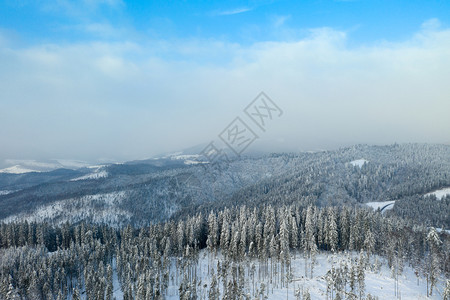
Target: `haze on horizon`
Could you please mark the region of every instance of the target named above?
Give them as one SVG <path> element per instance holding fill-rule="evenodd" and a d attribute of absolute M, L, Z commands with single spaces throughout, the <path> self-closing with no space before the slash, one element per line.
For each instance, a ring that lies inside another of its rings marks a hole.
<path fill-rule="evenodd" d="M 316 149 L 329 149 L 361 143 L 382 144 L 418 142 L 450 144 L 450 3 L 437 1 L 422 3 L 418 1 L 312 1 L 303 3 L 271 1 L 191 2 L 176 2 L 169 4 L 107 0 L 45 2 L 0 1 L 0 167 L 8 159 L 44 159 L 67 158 L 90 161 L 119 161 L 142 159 L 212 141 L 237 116 L 245 117 L 243 110 L 262 90 L 283 110 L 283 115 L 270 124 L 266 132 L 256 131 L 260 138 L 248 149 L 255 151 L 298 151 Z"/>

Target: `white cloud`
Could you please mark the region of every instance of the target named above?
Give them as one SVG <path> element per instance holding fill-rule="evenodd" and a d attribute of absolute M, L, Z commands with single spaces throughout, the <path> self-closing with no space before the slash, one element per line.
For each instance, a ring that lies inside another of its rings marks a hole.
<path fill-rule="evenodd" d="M 287 16 L 275 16 L 273 19 L 273 23 L 274 27 L 278 28 L 284 25 L 286 21 L 290 19 L 292 17 L 289 15 L 285 15 Z"/>
<path fill-rule="evenodd" d="M 239 7 L 241 8 L 237 8 L 229 10 L 228 10 L 219 11 L 213 14 L 217 15 L 232 15 L 239 14 L 253 10 L 251 9 L 253 8 L 245 7 Z"/>
<path fill-rule="evenodd" d="M 0 49 L 0 137 L 3 155 L 10 158 L 26 151 L 52 157 L 63 156 L 84 159 L 107 156 L 120 159 L 144 158 L 154 154 L 213 140 L 222 129 L 262 90 L 274 99 L 285 113 L 263 136 L 266 144 L 272 147 L 277 144 L 269 141 L 284 140 L 283 147 L 290 149 L 310 149 L 325 148 L 357 143 L 426 142 L 449 143 L 450 121 L 450 89 L 447 82 L 450 77 L 450 29 L 422 29 L 407 41 L 358 47 L 347 47 L 347 33 L 327 28 L 310 30 L 308 37 L 290 42 L 261 42 L 249 46 L 209 40 L 128 42 L 116 43 L 86 43 L 67 45 L 43 45 L 26 48 L 15 47 L 5 42 Z M 255 148 L 264 143 L 255 142 Z"/>
<path fill-rule="evenodd" d="M 436 18 L 432 18 L 424 22 L 421 27 L 425 30 L 435 30 L 439 29 L 441 25 L 440 21 Z"/>

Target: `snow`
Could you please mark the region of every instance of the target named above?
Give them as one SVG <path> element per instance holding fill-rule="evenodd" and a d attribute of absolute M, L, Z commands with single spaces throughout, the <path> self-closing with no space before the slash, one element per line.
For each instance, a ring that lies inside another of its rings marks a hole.
<path fill-rule="evenodd" d="M 10 190 L 0 190 L 0 196 L 2 195 L 6 195 L 14 192 L 16 191 Z"/>
<path fill-rule="evenodd" d="M 259 263 L 257 260 L 251 260 L 247 263 L 243 263 L 242 265 L 246 274 L 244 292 L 252 294 L 253 285 L 251 275 L 248 274 L 252 264 L 255 264 L 255 288 L 259 287 L 262 282 L 266 285 L 268 299 L 296 299 L 294 290 L 308 290 L 312 299 L 326 299 L 327 284 L 325 278 L 326 273 L 333 265 L 338 268 L 341 263 L 349 265 L 351 260 L 354 260 L 360 255 L 356 253 L 341 253 L 336 255 L 321 253 L 317 257 L 314 267 L 313 278 L 305 277 L 305 261 L 300 253 L 291 260 L 292 276 L 293 280 L 286 286 L 282 287 L 280 280 L 280 263 L 273 262 L 278 271 L 278 275 L 273 277 L 272 284 L 269 278 L 260 280 L 258 275 Z M 392 272 L 384 258 L 372 255 L 365 274 L 365 295 L 371 294 L 372 296 L 376 296 L 380 299 L 396 299 L 395 294 L 395 280 L 392 276 Z M 426 278 L 419 274 L 419 281 L 415 274 L 414 269 L 405 264 L 403 273 L 398 276 L 399 292 L 402 299 L 442 299 L 441 291 L 443 290 L 444 278 L 442 277 L 438 280 L 438 284 L 431 297 L 427 298 Z M 199 276 L 197 292 L 200 297 L 207 296 L 212 276 L 208 272 L 208 264 L 210 271 L 212 268 L 217 276 L 217 262 L 223 263 L 223 259 L 220 254 L 215 258 L 209 258 L 207 250 L 201 250 L 196 272 Z M 179 275 L 177 280 L 170 280 L 168 291 L 166 299 L 179 299 L 178 292 L 180 281 Z M 222 278 L 217 277 L 221 297 L 223 296 Z M 172 268 L 170 277 L 177 278 L 175 268 Z M 202 287 L 205 283 L 207 285 L 206 289 Z M 378 261 L 379 267 L 374 267 Z M 349 291 L 348 283 L 347 285 L 347 291 Z M 269 261 L 269 271 L 270 269 L 270 259 Z"/>
<path fill-rule="evenodd" d="M 121 288 L 120 281 L 119 283 L 117 271 L 116 259 L 114 259 L 113 262 L 113 298 L 118 299 L 123 299 L 123 292 Z"/>
<path fill-rule="evenodd" d="M 196 160 L 186 160 L 185 159 L 184 164 L 189 165 L 200 164 L 204 164 L 209 162 L 198 161 Z"/>
<path fill-rule="evenodd" d="M 395 203 L 395 200 L 390 201 L 374 202 L 369 202 L 364 204 L 366 205 L 373 208 L 374 210 L 381 209 L 384 207 L 385 207 L 384 210 L 387 210 L 392 209 Z"/>
<path fill-rule="evenodd" d="M 74 160 L 66 159 L 56 159 L 57 162 L 62 166 L 66 168 L 72 169 L 76 169 L 86 167 L 90 166 L 89 165 L 87 162 L 83 161 Z"/>
<path fill-rule="evenodd" d="M 442 200 L 446 195 L 450 195 L 450 186 L 449 188 L 445 188 L 438 190 L 437 190 L 433 192 L 427 193 L 425 196 L 435 195 L 438 200 Z"/>
<path fill-rule="evenodd" d="M 39 171 L 26 168 L 19 165 L 14 165 L 16 166 L 13 166 L 6 168 L 0 170 L 0 173 L 17 174 L 23 174 L 33 172 L 39 172 Z"/>
<path fill-rule="evenodd" d="M 93 172 L 82 176 L 80 177 L 74 178 L 69 181 L 72 181 L 86 180 L 95 179 L 105 178 L 109 175 L 107 171 L 105 170 L 104 169 L 105 165 L 98 165 L 96 166 L 90 166 L 87 168 L 92 169 L 93 169 Z"/>
<path fill-rule="evenodd" d="M 436 228 L 436 230 L 438 233 L 445 232 L 446 234 L 450 234 L 450 230 L 444 230 L 441 228 Z"/>
<path fill-rule="evenodd" d="M 201 155 L 196 154 L 194 155 L 176 155 L 171 157 L 172 160 L 180 160 L 195 159 L 199 157 Z"/>
<path fill-rule="evenodd" d="M 364 164 L 369 162 L 368 160 L 362 159 L 356 159 L 358 160 L 354 160 L 350 162 L 351 165 L 360 167 L 361 168 Z"/>
<path fill-rule="evenodd" d="M 108 172 L 103 170 L 103 171 L 87 174 L 83 176 L 71 179 L 70 181 L 76 181 L 83 180 L 96 179 L 105 178 L 108 176 Z"/>
<path fill-rule="evenodd" d="M 77 198 L 72 198 L 41 206 L 32 212 L 10 216 L 0 221 L 7 223 L 17 221 L 40 222 L 46 222 L 60 224 L 64 223 L 69 220 L 74 223 L 83 220 L 89 219 L 95 223 L 105 223 L 114 226 L 119 226 L 125 222 L 129 221 L 131 217 L 131 213 L 122 209 L 118 208 L 119 205 L 127 195 L 125 191 L 102 194 L 89 195 Z"/>
<path fill-rule="evenodd" d="M 5 159 L 5 163 L 11 165 L 18 165 L 25 168 L 38 169 L 55 169 L 62 166 L 57 162 L 45 162 L 33 160 L 10 159 Z"/>
<path fill-rule="evenodd" d="M 341 265 L 350 266 L 351 262 L 358 258 L 359 254 L 354 252 L 337 254 L 321 253 L 317 256 L 312 278 L 305 276 L 305 261 L 302 255 L 298 253 L 291 258 L 292 280 L 286 285 L 282 286 L 280 278 L 280 263 L 273 261 L 274 269 L 278 271 L 270 280 L 270 276 L 259 275 L 259 261 L 254 259 L 246 260 L 240 265 L 244 267 L 245 276 L 244 293 L 253 294 L 253 288 L 258 289 L 263 282 L 266 286 L 266 293 L 267 299 L 296 299 L 294 291 L 309 291 L 312 300 L 321 300 L 327 298 L 327 291 L 326 274 L 333 266 L 337 268 Z M 438 279 L 437 287 L 434 289 L 433 296 L 426 297 L 427 289 L 426 278 L 421 274 L 417 277 L 413 268 L 405 264 L 403 272 L 398 278 L 398 285 L 399 297 L 395 297 L 396 282 L 392 275 L 392 270 L 388 267 L 387 260 L 373 254 L 369 260 L 365 273 L 365 297 L 369 294 L 380 299 L 442 299 L 442 293 L 445 280 L 443 276 Z M 224 259 L 220 253 L 215 257 L 205 249 L 200 251 L 194 274 L 197 274 L 197 295 L 199 299 L 207 299 L 212 276 L 210 272 L 214 269 L 220 294 L 219 298 L 223 297 L 223 282 L 221 276 L 218 276 L 217 267 L 218 262 L 223 263 Z M 179 299 L 179 288 L 182 277 L 176 270 L 175 265 L 176 258 L 172 258 L 172 265 L 169 277 L 169 284 L 165 299 Z M 116 260 L 113 258 L 113 296 L 117 299 L 122 299 L 123 295 L 116 268 Z M 254 285 L 250 270 L 254 264 Z M 271 263 L 269 258 L 268 267 L 270 273 Z M 348 282 L 345 291 L 350 291 Z M 86 296 L 83 292 L 82 299 Z M 227 280 L 231 279 L 229 274 Z"/>

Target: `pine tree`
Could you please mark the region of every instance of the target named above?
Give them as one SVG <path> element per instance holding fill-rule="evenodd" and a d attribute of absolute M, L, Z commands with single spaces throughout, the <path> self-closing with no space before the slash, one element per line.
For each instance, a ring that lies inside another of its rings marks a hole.
<path fill-rule="evenodd" d="M 364 298 L 365 290 L 365 261 L 363 252 L 361 250 L 358 263 L 357 270 L 357 280 L 358 284 L 359 298 L 360 300 Z"/>
<path fill-rule="evenodd" d="M 447 278 L 446 283 L 443 294 L 443 300 L 450 300 L 450 280 L 448 279 Z"/>
<path fill-rule="evenodd" d="M 8 291 L 6 295 L 6 300 L 19 300 L 20 298 L 20 297 L 17 291 L 12 284 L 13 283 L 10 283 L 8 289 Z"/>
<path fill-rule="evenodd" d="M 211 283 L 208 295 L 208 298 L 211 300 L 218 300 L 220 295 L 219 294 L 218 284 L 217 281 L 216 276 L 213 268 L 212 272 L 212 276 Z"/>
<path fill-rule="evenodd" d="M 370 229 L 366 232 L 366 234 L 364 244 L 365 251 L 367 252 L 368 258 L 369 260 L 370 258 L 370 256 L 374 250 L 375 244 L 375 239 L 373 234 Z"/>
<path fill-rule="evenodd" d="M 430 253 L 430 258 L 431 262 L 429 268 L 430 266 L 430 275 L 429 273 L 430 281 L 430 294 L 431 296 L 433 292 L 433 288 L 436 284 L 439 276 L 440 270 L 440 263 L 439 250 L 440 246 L 442 243 L 435 228 L 431 227 L 429 232 L 427 236 L 427 242 L 429 243 Z"/>
<path fill-rule="evenodd" d="M 80 295 L 78 287 L 75 287 L 73 290 L 72 296 L 72 300 L 80 300 Z"/>
<path fill-rule="evenodd" d="M 315 229 L 314 222 L 315 224 L 314 212 L 313 207 L 310 205 L 307 209 L 306 215 L 305 226 L 304 248 L 307 255 L 310 261 L 310 277 L 313 278 L 313 271 L 315 260 L 318 250 L 316 240 Z"/>
<path fill-rule="evenodd" d="M 303 294 L 303 300 L 311 300 L 311 296 L 310 295 L 309 290 L 305 290 Z"/>
<path fill-rule="evenodd" d="M 108 264 L 107 269 L 107 274 L 106 293 L 106 299 L 108 300 L 112 300 L 113 296 L 113 271 L 111 265 Z"/>
<path fill-rule="evenodd" d="M 338 241 L 338 233 L 336 221 L 336 217 L 334 209 L 331 206 L 328 210 L 328 216 L 327 229 L 325 233 L 326 239 L 327 244 L 329 245 L 329 249 L 333 252 L 337 251 Z"/>
<path fill-rule="evenodd" d="M 218 238 L 218 225 L 216 215 L 212 212 L 211 211 L 208 217 L 208 229 L 207 246 L 210 251 L 216 250 Z"/>

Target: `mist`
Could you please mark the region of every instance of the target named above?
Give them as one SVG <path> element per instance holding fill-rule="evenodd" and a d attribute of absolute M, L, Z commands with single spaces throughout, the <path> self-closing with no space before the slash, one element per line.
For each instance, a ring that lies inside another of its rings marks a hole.
<path fill-rule="evenodd" d="M 395 42 L 380 42 L 355 46 L 349 42 L 349 33 L 331 28 L 312 28 L 305 37 L 285 41 L 259 42 L 245 45 L 218 40 L 187 39 L 181 40 L 126 40 L 119 42 L 95 41 L 25 45 L 0 30 L 0 121 L 1 161 L 8 159 L 44 159 L 67 158 L 91 161 L 120 161 L 149 158 L 160 153 L 174 151 L 218 139 L 218 134 L 238 115 L 245 121 L 244 108 L 263 90 L 283 111 L 283 115 L 271 121 L 265 132 L 254 127 L 259 137 L 248 149 L 254 151 L 299 151 L 329 149 L 361 143 L 380 144 L 421 142 L 450 144 L 450 84 L 450 29 L 430 25 L 428 21 L 406 40 Z"/>

